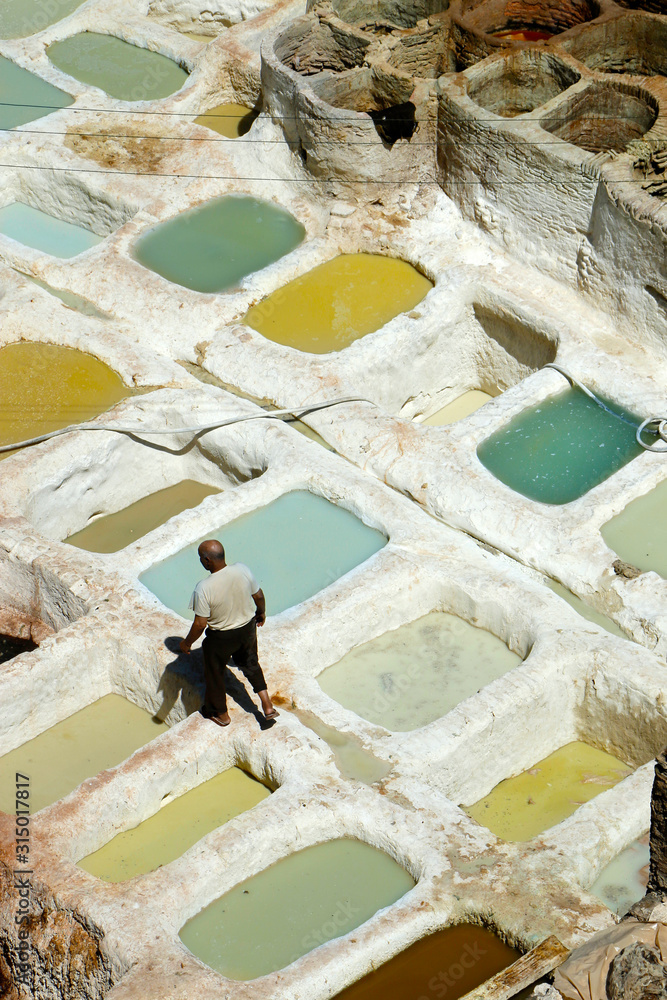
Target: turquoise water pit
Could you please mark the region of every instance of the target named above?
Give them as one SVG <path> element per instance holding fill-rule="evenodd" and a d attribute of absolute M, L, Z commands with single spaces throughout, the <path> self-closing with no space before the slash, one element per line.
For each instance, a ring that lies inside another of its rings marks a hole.
<path fill-rule="evenodd" d="M 0 56 L 0 129 L 5 130 L 14 128 L 45 116 L 56 110 L 67 107 L 73 103 L 73 97 L 20 67 L 10 60 Z"/>
<path fill-rule="evenodd" d="M 414 887 L 414 880 L 399 864 L 382 851 L 356 840 L 340 839 L 316 845 L 289 856 L 235 887 L 207 907 L 185 924 L 180 933 L 181 940 L 198 958 L 230 979 L 247 981 L 287 966 L 317 946 L 349 932 L 372 917 L 379 909 L 390 905 Z"/>
<path fill-rule="evenodd" d="M 234 195 L 213 200 L 164 222 L 141 237 L 136 246 L 134 256 L 139 263 L 170 281 L 199 292 L 210 293 L 228 291 L 250 274 L 270 265 L 293 250 L 304 240 L 305 229 L 291 214 L 276 205 L 251 197 Z"/>
<path fill-rule="evenodd" d="M 495 477 L 515 491 L 533 500 L 552 505 L 564 504 L 577 499 L 602 482 L 642 452 L 634 437 L 641 420 L 606 399 L 603 407 L 577 388 L 571 388 L 522 412 L 478 446 L 477 455 L 481 462 Z"/>
<path fill-rule="evenodd" d="M 171 59 L 157 52 L 132 44 L 112 35 L 89 32 L 83 32 L 55 42 L 47 48 L 47 54 L 52 63 L 65 73 L 82 83 L 97 87 L 112 97 L 129 102 L 160 100 L 169 96 L 182 88 L 188 78 L 188 72 Z"/>
<path fill-rule="evenodd" d="M 271 503 L 228 524 L 212 528 L 205 538 L 218 538 L 225 547 L 227 562 L 243 562 L 251 568 L 265 594 L 268 615 L 274 615 L 309 598 L 369 558 L 386 544 L 387 539 L 381 532 L 369 527 L 347 510 L 307 491 L 296 491 L 284 495 Z M 205 576 L 196 553 L 200 539 L 141 574 L 140 581 L 164 604 L 185 618 L 192 617 L 188 604 L 196 583 Z"/>
<path fill-rule="evenodd" d="M 104 238 L 83 227 L 57 218 L 20 202 L 16 202 L 0 208 L 0 232 L 18 242 L 47 254 L 64 259 L 72 258 L 100 243 Z"/>

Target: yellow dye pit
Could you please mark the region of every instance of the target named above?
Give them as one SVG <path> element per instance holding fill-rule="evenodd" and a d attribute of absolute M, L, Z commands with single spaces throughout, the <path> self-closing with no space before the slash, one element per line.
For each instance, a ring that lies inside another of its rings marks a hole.
<path fill-rule="evenodd" d="M 422 424 L 433 426 L 440 426 L 453 423 L 473 413 L 494 397 L 494 396 L 480 389 L 470 389 L 435 413 L 423 420 Z"/>
<path fill-rule="evenodd" d="M 227 138 L 237 138 L 247 134 L 257 117 L 257 112 L 243 105 L 232 103 L 217 105 L 196 118 L 194 122 L 210 129 Z"/>
<path fill-rule="evenodd" d="M 0 349 L 0 445 L 9 444 L 41 435 L 60 428 L 88 420 L 109 409 L 132 392 L 115 372 L 97 358 L 70 348 L 31 342 L 22 342 L 8 345 Z M 0 460 L 8 453 L 0 454 Z"/>
<path fill-rule="evenodd" d="M 30 777 L 30 809 L 35 812 L 65 796 L 86 779 L 120 763 L 141 747 L 167 730 L 166 724 L 155 720 L 149 713 L 117 695 L 109 694 L 53 726 L 0 758 L 0 810 L 10 813 L 15 812 L 16 772 Z"/>
<path fill-rule="evenodd" d="M 250 309 L 244 322 L 272 341 L 310 353 L 319 354 L 342 350 L 354 341 L 380 328 L 396 316 L 415 307 L 433 286 L 431 282 L 405 261 L 385 256 L 360 253 L 339 256 L 317 267 L 279 289 Z"/>
<path fill-rule="evenodd" d="M 605 790 L 612 787 L 631 773 L 631 769 L 616 757 L 577 740 L 565 745 L 524 772 L 499 783 L 487 796 L 464 810 L 473 818 L 503 839 L 509 841 L 527 841 L 564 820 L 580 806 Z"/>
<path fill-rule="evenodd" d="M 80 531 L 68 537 L 66 541 L 77 548 L 99 553 L 109 553 L 118 551 L 159 526 L 170 518 L 187 509 L 198 506 L 207 496 L 219 493 L 219 489 L 191 480 L 185 480 L 173 486 L 158 491 L 115 513 L 96 520 Z"/>
<path fill-rule="evenodd" d="M 264 800 L 270 793 L 266 787 L 238 767 L 232 767 L 166 804 L 158 812 L 135 827 L 120 834 L 97 851 L 79 862 L 80 867 L 107 882 L 116 883 L 147 873 L 176 859 L 199 840 L 215 829 Z"/>

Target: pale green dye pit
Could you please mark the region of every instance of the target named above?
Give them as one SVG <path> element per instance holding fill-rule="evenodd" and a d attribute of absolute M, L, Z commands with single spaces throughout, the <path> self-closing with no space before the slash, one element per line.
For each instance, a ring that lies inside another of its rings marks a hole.
<path fill-rule="evenodd" d="M 156 52 L 129 43 L 112 35 L 89 32 L 82 32 L 51 44 L 47 49 L 47 54 L 52 63 L 61 70 L 82 83 L 97 87 L 116 99 L 132 102 L 160 100 L 180 90 L 188 78 L 188 73 L 174 61 Z"/>
<path fill-rule="evenodd" d="M 476 453 L 484 466 L 502 482 L 530 499 L 549 504 L 564 504 L 583 496 L 642 452 L 634 437 L 640 420 L 610 402 L 606 410 L 577 388 L 572 388 L 522 412 L 502 428 L 479 445 Z"/>
<path fill-rule="evenodd" d="M 272 503 L 226 525 L 212 528 L 204 538 L 218 538 L 225 547 L 227 562 L 242 562 L 251 568 L 265 594 L 268 614 L 276 614 L 309 598 L 367 559 L 385 545 L 387 540 L 383 534 L 367 526 L 347 510 L 307 491 L 295 491 L 282 496 Z M 167 606 L 184 617 L 191 617 L 188 605 L 194 586 L 205 574 L 199 562 L 197 548 L 203 538 L 143 573 L 140 581 Z"/>
<path fill-rule="evenodd" d="M 297 247 L 305 236 L 305 228 L 281 207 L 252 197 L 233 195 L 210 201 L 192 210 L 184 212 L 149 231 L 137 243 L 134 254 L 138 262 L 170 281 L 200 292 L 209 293 L 228 291 L 250 274 L 270 265 Z"/>
<path fill-rule="evenodd" d="M 16 38 L 25 37 L 40 32 L 50 25 L 59 21 L 68 16 L 81 6 L 84 0 L 3 0 L 0 4 L 0 38 Z"/>
<path fill-rule="evenodd" d="M 5 58 L 0 56 L 0 129 L 6 130 L 34 121 L 58 109 L 67 107 L 73 103 L 73 97 L 50 84 Z M 2 13 L 0 13 L 0 26 L 2 23 Z"/>
<path fill-rule="evenodd" d="M 117 883 L 149 872 L 176 859 L 199 840 L 215 829 L 264 800 L 270 793 L 266 787 L 238 767 L 232 767 L 162 806 L 156 813 L 133 828 L 119 834 L 97 851 L 79 862 L 80 867 L 107 882 Z"/>
<path fill-rule="evenodd" d="M 644 896 L 648 880 L 650 855 L 648 834 L 630 845 L 616 856 L 611 863 L 607 865 L 590 888 L 590 893 L 598 897 L 607 907 L 620 916 L 626 913 L 630 906 Z"/>
<path fill-rule="evenodd" d="M 350 651 L 342 660 L 325 670 L 318 678 L 322 690 L 338 702 L 359 715 L 392 731 L 409 731 L 423 726 L 451 711 L 456 705 L 517 665 L 522 659 L 490 632 L 475 627 L 457 616 L 441 612 L 432 612 L 424 617 L 386 633 Z"/>
<path fill-rule="evenodd" d="M 601 627 L 611 634 L 627 640 L 627 636 L 619 626 L 609 618 L 597 611 L 562 585 L 556 581 L 550 580 L 548 584 L 551 590 L 570 605 L 581 617 Z"/>
<path fill-rule="evenodd" d="M 31 812 L 35 812 L 64 797 L 86 779 L 120 763 L 134 752 L 167 729 L 166 724 L 153 719 L 149 713 L 116 694 L 108 694 L 0 758 L 0 810 L 13 814 L 15 807 L 16 771 L 29 776 Z"/>
<path fill-rule="evenodd" d="M 601 531 L 604 541 L 620 558 L 645 572 L 652 571 L 667 579 L 667 482 L 665 480 L 649 493 L 632 501 L 621 513 L 602 526 Z"/>
<path fill-rule="evenodd" d="M 0 233 L 44 253 L 64 259 L 69 259 L 99 244 L 104 238 L 83 227 L 59 219 L 20 202 L 15 202 L 0 209 Z"/>
<path fill-rule="evenodd" d="M 347 934 L 374 915 L 379 909 L 391 905 L 415 885 L 409 874 L 386 854 L 364 843 L 354 840 L 340 839 L 311 847 L 289 856 L 242 883 L 209 905 L 180 930 L 181 941 L 201 960 L 230 979 L 247 981 L 283 968 L 322 943 Z"/>

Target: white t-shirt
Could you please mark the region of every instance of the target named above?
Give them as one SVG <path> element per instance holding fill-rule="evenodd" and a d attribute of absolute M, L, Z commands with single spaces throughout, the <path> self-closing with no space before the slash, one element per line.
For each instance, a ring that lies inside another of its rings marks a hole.
<path fill-rule="evenodd" d="M 227 630 L 237 628 L 249 622 L 255 614 L 256 606 L 252 596 L 260 589 L 259 584 L 249 568 L 243 564 L 235 563 L 215 572 L 197 584 L 191 598 L 189 606 L 197 615 L 208 619 L 208 627 L 215 630 Z"/>

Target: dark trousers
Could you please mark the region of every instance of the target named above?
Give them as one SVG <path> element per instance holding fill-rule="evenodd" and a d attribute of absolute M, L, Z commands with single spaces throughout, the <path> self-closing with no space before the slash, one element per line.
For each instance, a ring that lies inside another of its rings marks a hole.
<path fill-rule="evenodd" d="M 203 708 L 205 714 L 222 715 L 227 711 L 226 697 L 225 670 L 230 660 L 241 670 L 252 686 L 255 693 L 266 689 L 267 685 L 258 660 L 256 623 L 254 618 L 239 628 L 224 630 L 207 629 L 202 645 L 204 664 L 205 688 L 205 699 Z"/>

